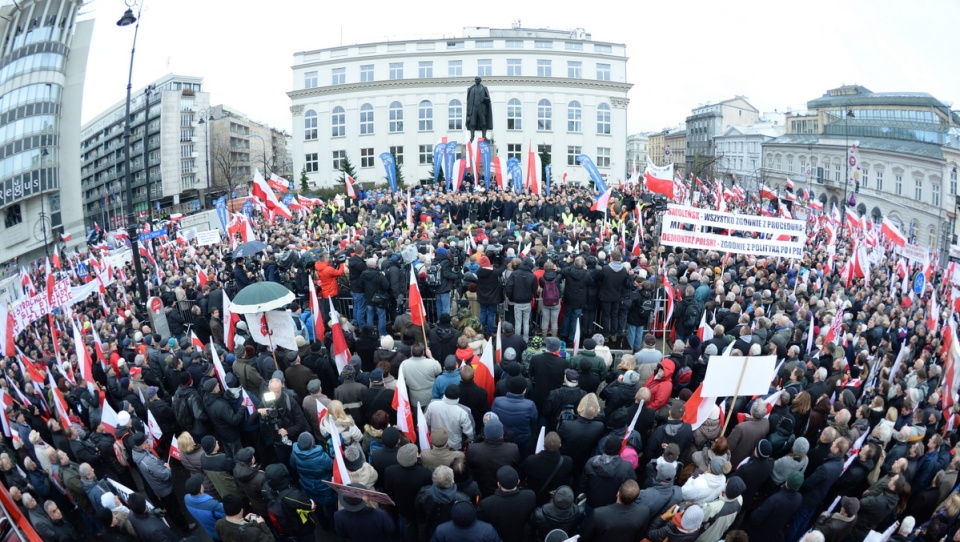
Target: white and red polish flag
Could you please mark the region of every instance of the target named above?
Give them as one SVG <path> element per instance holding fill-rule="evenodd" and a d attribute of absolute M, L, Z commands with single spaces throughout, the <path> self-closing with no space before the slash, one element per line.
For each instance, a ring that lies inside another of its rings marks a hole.
<path fill-rule="evenodd" d="M 332 417 L 327 417 L 328 430 L 331 438 L 334 454 L 335 464 L 333 474 L 333 481 L 338 484 L 345 485 L 349 485 L 351 481 L 349 473 L 344 461 L 343 454 L 342 445 L 339 432 Z"/>
<path fill-rule="evenodd" d="M 253 184 L 251 193 L 266 205 L 267 209 L 282 216 L 288 220 L 292 218 L 292 214 L 288 208 L 281 202 L 277 198 L 272 189 L 263 178 L 259 170 L 255 170 Z"/>
<path fill-rule="evenodd" d="M 349 363 L 351 354 L 348 349 L 340 322 L 340 316 L 333 306 L 332 300 L 330 300 L 330 312 L 332 336 L 332 346 L 334 358 L 338 371 L 338 375 Z"/>
<path fill-rule="evenodd" d="M 414 419 L 410 403 L 408 390 L 405 383 L 403 366 L 401 364 L 397 380 L 397 384 L 392 402 L 392 406 L 397 413 L 397 427 L 410 441 L 415 443 L 417 439 L 417 434 L 414 424 Z"/>
<path fill-rule="evenodd" d="M 495 385 L 496 383 L 495 378 L 493 354 L 493 346 L 490 339 L 488 339 L 478 362 L 474 367 L 475 371 L 475 375 L 474 379 L 476 384 L 487 392 L 488 402 L 491 405 L 494 399 Z"/>

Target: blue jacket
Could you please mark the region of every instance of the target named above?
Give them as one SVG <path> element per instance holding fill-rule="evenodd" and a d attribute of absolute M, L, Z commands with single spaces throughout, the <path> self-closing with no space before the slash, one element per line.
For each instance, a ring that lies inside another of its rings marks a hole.
<path fill-rule="evenodd" d="M 439 525 L 430 540 L 432 542 L 460 542 L 464 541 L 479 542 L 501 542 L 501 539 L 492 525 L 484 521 L 476 520 L 473 524 L 466 528 L 462 528 L 455 525 L 453 521 L 448 521 Z"/>
<path fill-rule="evenodd" d="M 308 340 L 311 343 L 316 340 L 314 320 L 311 311 L 308 309 L 306 309 L 301 312 L 300 319 L 305 327 Z"/>
<path fill-rule="evenodd" d="M 444 398 L 445 389 L 450 385 L 459 385 L 461 381 L 460 369 L 458 369 L 452 372 L 444 371 L 436 377 L 432 391 L 432 398 L 436 400 Z M 422 406 L 426 409 L 426 404 Z M 440 360 L 442 364 L 444 360 Z"/>
<path fill-rule="evenodd" d="M 803 508 L 816 508 L 823 500 L 834 484 L 839 478 L 842 473 L 844 459 L 830 453 L 827 457 L 824 463 L 817 468 L 810 476 L 806 478 L 799 492 L 803 495 Z"/>
<path fill-rule="evenodd" d="M 948 449 L 944 444 L 939 449 L 924 455 L 917 463 L 916 470 L 911 483 L 912 487 L 923 488 L 928 487 L 938 471 L 944 468 L 949 464 L 951 457 Z"/>
<path fill-rule="evenodd" d="M 197 521 L 200 524 L 210 537 L 217 541 L 221 540 L 217 534 L 215 525 L 218 519 L 226 517 L 222 503 L 218 501 L 211 496 L 206 494 L 195 496 L 187 494 L 184 498 L 184 502 L 187 510 Z"/>
<path fill-rule="evenodd" d="M 322 505 L 333 504 L 336 500 L 336 494 L 330 487 L 323 483 L 323 480 L 332 481 L 333 469 L 333 460 L 326 452 L 321 445 L 316 445 L 308 450 L 302 450 L 298 443 L 294 443 L 290 461 L 291 467 L 299 473 L 301 486 L 304 493 L 318 504 Z"/>
<path fill-rule="evenodd" d="M 503 425 L 513 431 L 518 445 L 524 445 L 530 441 L 532 433 L 532 426 L 538 419 L 537 409 L 533 401 L 525 398 L 521 395 L 508 392 L 505 396 L 498 397 L 494 400 L 491 410 L 496 413 Z"/>

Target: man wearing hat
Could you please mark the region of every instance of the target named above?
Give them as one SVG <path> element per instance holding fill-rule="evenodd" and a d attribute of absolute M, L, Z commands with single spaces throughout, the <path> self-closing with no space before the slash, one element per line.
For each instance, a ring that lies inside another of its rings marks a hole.
<path fill-rule="evenodd" d="M 839 508 L 840 509 L 828 516 L 825 512 L 818 517 L 814 527 L 816 530 L 822 532 L 826 540 L 847 540 L 856 527 L 859 518 L 858 516 L 860 509 L 860 501 L 855 497 L 846 496 L 841 498 Z"/>
<path fill-rule="evenodd" d="M 504 427 L 496 413 L 491 412 L 486 415 L 482 441 L 471 444 L 467 452 L 467 462 L 471 472 L 476 480 L 482 495 L 487 497 L 496 491 L 496 473 L 499 468 L 506 465 L 517 466 L 520 458 L 518 446 L 514 443 L 504 441 Z"/>
<path fill-rule="evenodd" d="M 449 433 L 446 428 L 440 427 L 430 432 L 431 448 L 422 451 L 420 455 L 423 466 L 433 471 L 440 466 L 445 466 L 449 467 L 456 459 L 464 457 L 464 453 L 458 450 L 451 449 L 448 444 L 449 438 Z"/>
<path fill-rule="evenodd" d="M 591 458 L 585 466 L 581 483 L 587 498 L 587 504 L 594 509 L 615 503 L 617 499 L 617 494 L 622 483 L 628 480 L 636 481 L 636 473 L 629 463 L 620 457 L 621 440 L 610 438 L 602 443 L 602 453 Z"/>
<path fill-rule="evenodd" d="M 207 533 L 212 538 L 216 540 L 220 538 L 215 530 L 218 520 L 226 516 L 223 505 L 210 495 L 205 494 L 203 487 L 203 474 L 195 473 L 189 477 L 184 486 L 185 492 L 184 502 L 186 509 Z"/>
<path fill-rule="evenodd" d="M 443 362 L 449 356 L 455 354 L 458 346 L 457 343 L 460 333 L 452 324 L 452 319 L 449 313 L 444 313 L 439 316 L 439 323 L 432 329 L 428 333 L 428 343 L 431 353 L 439 361 Z"/>
<path fill-rule="evenodd" d="M 728 480 L 725 488 L 718 499 L 703 506 L 703 523 L 710 525 L 701 535 L 698 540 L 720 540 L 733 523 L 743 505 L 743 499 L 742 495 L 745 488 L 744 482 L 737 476 L 733 476 Z"/>
<path fill-rule="evenodd" d="M 783 542 L 782 530 L 802 505 L 802 497 L 798 492 L 803 483 L 804 478 L 802 472 L 793 472 L 788 477 L 782 488 L 767 499 L 749 515 L 744 527 L 751 540 L 759 540 L 768 538 L 773 542 Z"/>
<path fill-rule="evenodd" d="M 200 463 L 204 473 L 208 476 L 221 497 L 231 494 L 243 497 L 243 493 L 239 489 L 233 475 L 235 461 L 223 453 L 217 440 L 213 435 L 206 435 L 201 440 L 201 446 L 203 453 L 200 458 Z"/>
<path fill-rule="evenodd" d="M 384 491 L 397 505 L 396 509 L 402 525 L 401 530 L 406 534 L 409 529 L 410 534 L 405 536 L 405 540 L 416 540 L 417 527 L 416 516 L 416 497 L 422 488 L 432 483 L 432 472 L 418 463 L 418 447 L 414 444 L 406 444 L 397 449 L 396 458 L 397 464 L 385 468 L 383 485 Z"/>
<path fill-rule="evenodd" d="M 386 469 L 391 466 L 398 464 L 397 459 L 401 435 L 398 429 L 394 426 L 389 426 L 383 430 L 381 437 L 381 442 L 384 446 L 371 451 L 370 456 L 370 462 L 378 472 L 378 482 L 375 486 L 378 490 L 382 490 Z"/>
<path fill-rule="evenodd" d="M 159 395 L 159 389 L 155 386 L 148 386 L 145 393 L 146 409 L 152 414 L 163 434 L 157 447 L 158 453 L 164 454 L 167 449 L 171 439 L 176 435 L 179 428 L 174 412 L 170 404 L 168 399 L 161 399 Z"/>
<path fill-rule="evenodd" d="M 469 501 L 462 501 L 454 504 L 451 510 L 451 520 L 443 523 L 438 526 L 431 540 L 437 542 L 462 542 L 468 540 L 478 542 L 495 542 L 501 540 L 493 526 L 486 522 L 477 519 L 477 511 Z"/>
<path fill-rule="evenodd" d="M 442 357 L 443 363 L 443 371 L 435 380 L 432 391 L 433 399 L 436 400 L 443 398 L 445 389 L 450 385 L 459 385 L 461 380 L 461 372 L 455 355 L 451 354 Z M 437 353 L 432 348 L 430 352 Z M 470 350 L 472 360 L 472 349 L 471 352 Z"/>
<path fill-rule="evenodd" d="M 522 337 L 514 333 L 514 325 L 508 322 L 503 322 L 501 325 L 501 346 L 505 356 L 507 349 L 512 348 L 518 355 L 527 349 L 527 341 Z"/>
<path fill-rule="evenodd" d="M 491 411 L 496 414 L 507 429 L 513 432 L 516 444 L 519 448 L 522 458 L 532 451 L 532 438 L 537 429 L 538 410 L 532 401 L 525 398 L 527 380 L 523 377 L 518 375 L 509 377 L 507 395 L 495 398 L 491 407 Z"/>
<path fill-rule="evenodd" d="M 367 504 L 362 497 L 350 496 L 339 494 L 340 509 L 334 515 L 335 532 L 339 535 L 354 540 L 358 540 L 374 542 L 392 542 L 393 538 L 394 524 L 389 514 L 385 511 Z M 364 484 L 353 482 L 348 486 L 364 490 L 368 489 Z"/>
<path fill-rule="evenodd" d="M 289 357 L 290 361 L 289 367 L 284 372 L 285 381 L 289 383 L 289 387 L 301 398 L 307 396 L 307 384 L 312 380 L 318 378 L 317 374 L 309 368 L 302 364 L 301 356 L 295 352 L 291 352 Z"/>
<path fill-rule="evenodd" d="M 449 257 L 449 250 L 441 245 L 436 251 L 434 265 L 438 265 L 440 269 L 440 285 L 433 288 L 436 296 L 437 312 L 438 315 L 449 314 L 450 310 L 450 293 L 455 282 L 461 278 L 461 274 L 454 269 L 453 263 Z"/>
<path fill-rule="evenodd" d="M 516 469 L 511 466 L 503 466 L 497 470 L 497 491 L 492 495 L 485 498 L 481 501 L 477 511 L 478 518 L 488 522 L 494 527 L 503 542 L 521 542 L 523 538 L 523 530 L 516 527 L 526 522 L 536 507 L 536 497 L 533 491 L 526 489 L 520 489 L 520 480 Z"/>
<path fill-rule="evenodd" d="M 235 409 L 226 399 L 217 378 L 210 378 L 203 383 L 203 401 L 205 410 L 213 427 L 214 432 L 227 456 L 233 457 L 241 446 L 241 425 L 247 423 L 255 423 L 260 418 L 257 411 L 248 416 L 247 408 L 240 404 Z"/>
<path fill-rule="evenodd" d="M 232 495 L 224 497 L 222 505 L 225 517 L 218 519 L 215 525 L 215 530 L 218 538 L 224 542 L 271 542 L 275 539 L 264 519 L 265 515 L 255 514 L 246 514 L 243 505 L 243 500 Z"/>
<path fill-rule="evenodd" d="M 596 340 L 590 338 L 583 339 L 583 348 L 579 351 L 578 355 L 573 357 L 569 363 L 570 368 L 575 369 L 579 369 L 582 362 L 586 360 L 590 362 L 593 371 L 599 376 L 601 380 L 605 379 L 607 374 L 608 368 L 603 359 L 598 356 L 594 350 L 597 346 Z"/>
<path fill-rule="evenodd" d="M 549 393 L 563 385 L 565 372 L 568 367 L 568 362 L 559 356 L 559 351 L 561 347 L 561 341 L 555 337 L 548 337 L 545 342 L 546 351 L 531 358 L 529 372 L 533 382 L 533 387 L 531 398 L 540 412 L 544 412 L 543 407 Z"/>
<path fill-rule="evenodd" d="M 773 447 L 769 440 L 761 439 L 758 443 L 754 452 L 747 462 L 736 469 L 736 475 L 744 482 L 745 486 L 742 495 L 745 510 L 749 513 L 752 508 L 754 498 L 759 490 L 769 479 L 774 469 L 775 461 L 772 456 Z"/>
<path fill-rule="evenodd" d="M 265 480 L 265 475 L 256 461 L 254 447 L 244 447 L 239 450 L 234 457 L 235 463 L 233 473 L 238 487 L 249 501 L 252 512 L 263 517 L 267 517 L 267 503 L 263 496 L 261 489 Z"/>
<path fill-rule="evenodd" d="M 579 387 L 580 374 L 575 369 L 565 369 L 563 385 L 551 391 L 544 404 L 543 413 L 548 421 L 548 427 L 552 430 L 557 430 L 563 421 L 571 421 L 576 415 L 576 409 L 580 401 L 587 393 Z"/>
<path fill-rule="evenodd" d="M 428 425 L 431 430 L 441 427 L 447 428 L 449 435 L 448 443 L 451 449 L 459 450 L 463 447 L 463 443 L 472 440 L 474 434 L 473 419 L 469 412 L 459 404 L 460 390 L 459 385 L 453 384 L 446 387 L 443 398 L 432 402 L 427 406 L 424 416 Z"/>
<path fill-rule="evenodd" d="M 309 541 L 314 539 L 318 515 L 321 513 L 321 503 L 314 502 L 302 491 L 295 486 L 291 486 L 290 474 L 288 468 L 283 463 L 275 463 L 268 466 L 265 470 L 265 482 L 263 486 L 263 494 L 268 502 L 273 499 L 279 499 L 290 520 L 285 522 L 288 536 L 298 541 Z M 327 510 L 331 514 L 324 521 L 328 530 L 332 525 L 332 510 Z"/>
<path fill-rule="evenodd" d="M 377 368 L 369 373 L 369 386 L 363 389 L 361 396 L 364 414 L 363 419 L 368 422 L 376 412 L 381 410 L 387 413 L 391 424 L 396 424 L 396 411 L 392 405 L 394 391 L 385 387 L 384 380 L 384 373 L 381 368 Z"/>

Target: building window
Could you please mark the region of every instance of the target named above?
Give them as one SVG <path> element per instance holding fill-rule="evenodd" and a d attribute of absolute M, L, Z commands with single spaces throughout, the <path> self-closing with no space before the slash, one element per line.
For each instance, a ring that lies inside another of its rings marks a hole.
<path fill-rule="evenodd" d="M 578 133 L 582 131 L 582 108 L 579 101 L 571 101 L 568 105 L 568 122 L 567 131 Z"/>
<path fill-rule="evenodd" d="M 552 145 L 538 144 L 537 151 L 538 155 L 542 155 L 546 154 L 548 156 L 552 154 Z"/>
<path fill-rule="evenodd" d="M 477 62 L 477 76 L 481 77 L 485 77 L 492 76 L 492 59 L 479 59 Z"/>
<path fill-rule="evenodd" d="M 304 88 L 314 88 L 318 87 L 318 71 L 310 71 L 304 73 Z"/>
<path fill-rule="evenodd" d="M 507 110 L 507 130 L 522 130 L 522 105 L 519 99 L 513 98 L 508 101 Z"/>
<path fill-rule="evenodd" d="M 876 188 L 879 192 L 883 190 L 883 171 L 879 169 L 876 173 Z"/>
<path fill-rule="evenodd" d="M 391 146 L 389 151 L 395 158 L 395 163 L 398 165 L 403 165 L 403 146 Z"/>
<path fill-rule="evenodd" d="M 914 178 L 915 188 L 915 192 L 914 196 L 917 201 L 922 201 L 923 197 L 922 188 L 922 180 L 918 178 Z"/>
<path fill-rule="evenodd" d="M 448 63 L 448 77 L 462 77 L 462 60 L 449 60 Z"/>
<path fill-rule="evenodd" d="M 950 175 L 949 186 L 949 195 L 957 195 L 957 186 L 958 176 L 957 169 L 954 167 L 951 171 Z"/>
<path fill-rule="evenodd" d="M 567 61 L 568 69 L 568 78 L 575 78 L 577 79 L 582 78 L 582 62 L 578 61 Z"/>
<path fill-rule="evenodd" d="M 369 135 L 374 133 L 374 107 L 368 103 L 362 105 L 360 109 L 360 135 Z"/>
<path fill-rule="evenodd" d="M 865 167 L 862 170 L 861 181 L 861 185 L 863 188 L 867 188 L 869 183 L 869 169 Z"/>
<path fill-rule="evenodd" d="M 419 164 L 424 165 L 433 164 L 433 149 L 431 145 L 419 145 L 419 149 L 418 153 L 419 157 Z"/>
<path fill-rule="evenodd" d="M 491 40 L 484 40 L 482 41 L 476 41 L 475 44 L 475 48 L 482 48 L 486 49 L 493 48 L 493 41 Z"/>
<path fill-rule="evenodd" d="M 401 103 L 397 101 L 395 101 L 390 104 L 388 112 L 389 116 L 389 133 L 399 133 L 403 132 L 403 107 Z"/>
<path fill-rule="evenodd" d="M 604 168 L 609 168 L 611 161 L 610 154 L 611 156 L 611 149 L 609 148 L 598 147 L 597 150 L 596 163 L 597 167 Z"/>
<path fill-rule="evenodd" d="M 507 159 L 513 158 L 522 159 L 522 144 L 507 144 Z"/>
<path fill-rule="evenodd" d="M 552 77 L 552 62 L 553 61 L 549 60 L 540 59 L 537 61 L 538 77 Z"/>
<path fill-rule="evenodd" d="M 448 130 L 463 130 L 463 104 L 457 99 L 453 99 L 448 106 Z"/>
<path fill-rule="evenodd" d="M 932 183 L 931 187 L 932 189 L 932 202 L 934 206 L 939 207 L 941 203 L 941 183 Z"/>
<path fill-rule="evenodd" d="M 520 59 L 507 59 L 507 76 L 522 76 L 522 63 Z"/>
<path fill-rule="evenodd" d="M 14 204 L 8 207 L 5 212 L 5 227 L 9 228 L 21 223 L 23 220 L 22 212 L 20 204 Z"/>
<path fill-rule="evenodd" d="M 895 194 L 899 196 L 903 195 L 902 194 L 902 176 L 900 175 L 895 175 Z"/>
<path fill-rule="evenodd" d="M 507 48 L 523 48 L 524 44 L 523 40 L 506 40 L 505 44 Z"/>
<path fill-rule="evenodd" d="M 389 80 L 399 80 L 403 79 L 403 63 L 389 63 Z"/>
<path fill-rule="evenodd" d="M 419 61 L 419 67 L 418 74 L 419 78 L 433 78 L 433 61 Z"/>
<path fill-rule="evenodd" d="M 424 100 L 420 102 L 418 109 L 418 119 L 419 123 L 418 126 L 419 131 L 433 131 L 433 113 L 432 102 Z"/>
<path fill-rule="evenodd" d="M 567 162 L 568 166 L 574 166 L 578 165 L 577 158 L 582 152 L 581 146 L 567 146 Z"/>
<path fill-rule="evenodd" d="M 552 106 L 549 100 L 543 99 L 538 102 L 538 131 L 552 131 Z"/>
<path fill-rule="evenodd" d="M 596 65 L 597 75 L 597 80 L 604 81 L 611 81 L 611 65 L 607 63 L 599 63 Z"/>
<path fill-rule="evenodd" d="M 794 156 L 788 155 L 787 158 L 787 171 L 791 173 L 795 172 L 794 171 L 793 166 L 794 166 L 793 157 Z"/>
<path fill-rule="evenodd" d="M 332 110 L 331 117 L 331 137 L 345 137 L 345 111 L 342 106 L 337 106 Z"/>
<path fill-rule="evenodd" d="M 305 156 L 305 170 L 309 173 L 318 171 L 318 153 L 306 153 Z"/>
<path fill-rule="evenodd" d="M 841 168 L 840 164 L 835 164 L 835 182 L 839 183 L 841 180 Z M 777 169 L 778 171 L 779 169 L 779 158 L 778 160 Z"/>
<path fill-rule="evenodd" d="M 449 41 L 451 42 L 447 42 L 447 46 L 448 50 L 451 49 L 463 49 L 464 47 L 464 42 L 462 41 Z"/>
<path fill-rule="evenodd" d="M 342 67 L 337 68 L 332 68 L 332 74 L 331 85 L 341 85 L 345 83 L 346 68 Z"/>
<path fill-rule="evenodd" d="M 535 48 L 540 49 L 552 49 L 553 47 L 553 41 L 537 40 L 535 42 Z"/>
<path fill-rule="evenodd" d="M 360 65 L 360 82 L 372 82 L 374 79 L 374 65 Z"/>
<path fill-rule="evenodd" d="M 374 157 L 374 148 L 360 148 L 361 160 L 361 168 L 371 168 L 375 166 Z"/>
<path fill-rule="evenodd" d="M 611 110 L 609 105 L 605 103 L 598 104 L 597 113 L 597 133 L 600 135 L 611 135 Z"/>
<path fill-rule="evenodd" d="M 608 53 L 606 54 L 612 53 L 612 46 L 608 45 L 600 44 L 596 44 L 595 43 L 594 48 L 595 53 Z"/>
<path fill-rule="evenodd" d="M 304 140 L 316 140 L 318 137 L 318 118 L 317 113 L 313 110 L 306 110 L 304 117 Z"/>
<path fill-rule="evenodd" d="M 333 150 L 332 153 L 332 169 L 335 171 L 339 171 L 342 169 L 344 160 L 346 159 L 346 150 Z"/>

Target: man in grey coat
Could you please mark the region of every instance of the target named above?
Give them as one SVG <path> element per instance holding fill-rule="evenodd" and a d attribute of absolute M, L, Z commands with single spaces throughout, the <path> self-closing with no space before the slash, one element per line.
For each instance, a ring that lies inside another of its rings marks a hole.
<path fill-rule="evenodd" d="M 144 481 L 159 499 L 159 506 L 167 511 L 167 515 L 181 530 L 185 531 L 195 528 L 195 524 L 187 525 L 185 511 L 181 509 L 177 497 L 173 490 L 172 472 L 168 463 L 162 462 L 151 447 L 144 433 L 138 432 L 132 436 L 133 452 L 133 459 Z"/>

